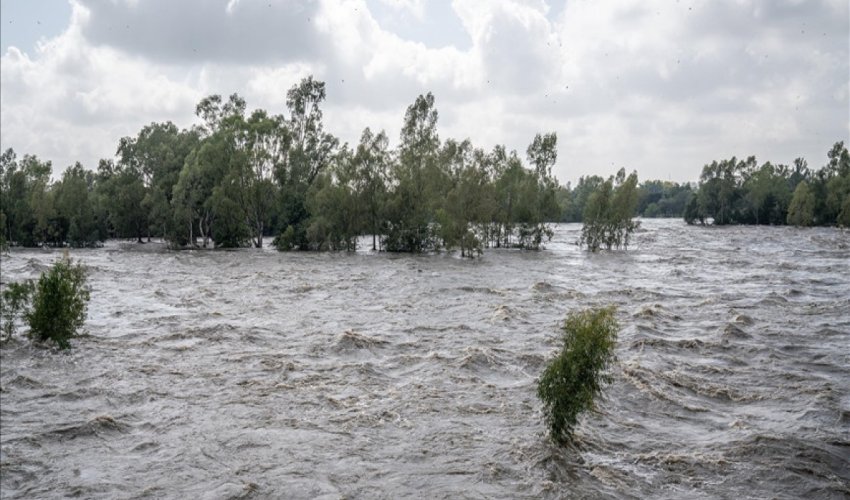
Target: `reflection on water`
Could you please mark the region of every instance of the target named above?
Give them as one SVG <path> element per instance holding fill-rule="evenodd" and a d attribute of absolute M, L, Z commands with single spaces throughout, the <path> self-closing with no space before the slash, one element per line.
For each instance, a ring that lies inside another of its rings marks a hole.
<path fill-rule="evenodd" d="M 66 354 L 37 349 L 21 338 L 2 348 L 0 484 L 3 498 L 67 497 L 104 498 L 199 496 L 203 498 L 476 497 L 727 497 L 846 497 L 850 486 L 850 234 L 835 229 L 753 228 L 691 228 L 677 220 L 645 221 L 629 252 L 588 255 L 574 246 L 580 225 L 558 226 L 554 240 L 544 252 L 490 251 L 474 262 L 444 255 L 277 253 L 273 251 L 169 252 L 156 245 L 110 243 L 103 249 L 71 252 L 91 268 L 92 297 L 86 335 Z M 558 324 L 570 310 L 615 303 L 622 326 L 615 377 L 596 413 L 578 428 L 581 450 L 559 450 L 548 443 L 535 393 L 537 376 L 558 345 Z M 59 251 L 14 250 L 2 260 L 3 281 L 33 278 L 61 255 Z"/>

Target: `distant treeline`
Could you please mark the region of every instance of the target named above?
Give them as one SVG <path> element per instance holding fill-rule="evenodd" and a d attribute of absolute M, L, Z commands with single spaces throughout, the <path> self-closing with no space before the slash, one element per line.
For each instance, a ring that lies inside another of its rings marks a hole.
<path fill-rule="evenodd" d="M 762 224 L 775 225 L 790 224 L 799 226 L 830 225 L 850 226 L 850 155 L 843 142 L 838 142 L 828 151 L 826 165 L 815 171 L 809 169 L 805 160 L 801 158 L 795 160 L 793 166 L 783 165 L 774 165 L 769 162 L 759 165 L 754 156 L 743 160 L 732 159 L 713 162 L 703 167 L 698 188 L 687 204 L 684 217 L 688 224 L 712 222 L 716 225 L 739 224 Z"/>
<path fill-rule="evenodd" d="M 465 255 L 475 255 L 487 247 L 538 248 L 552 234 L 547 222 L 582 222 L 590 195 L 610 189 L 615 178 L 582 177 L 575 187 L 559 185 L 551 170 L 557 159 L 557 135 L 537 134 L 526 150 L 525 163 L 517 152 L 498 145 L 490 151 L 474 148 L 468 140 L 440 140 L 436 128 L 438 116 L 431 93 L 419 97 L 406 109 L 398 147 L 390 150 L 387 134 L 364 129 L 358 145 L 342 144 L 324 129 L 320 104 L 325 100 L 325 84 L 308 77 L 287 92 L 288 117 L 269 114 L 262 108 L 247 114 L 245 101 L 235 93 L 225 100 L 216 94 L 203 99 L 195 109 L 203 124 L 182 130 L 170 122 L 146 125 L 136 136 L 120 139 L 115 160 L 102 159 L 94 172 L 78 164 L 67 169 L 59 180 L 51 182 L 51 163 L 27 154 L 19 160 L 11 148 L 0 157 L 0 245 L 95 247 L 107 238 L 164 239 L 174 248 L 262 246 L 264 237 L 271 237 L 279 250 L 354 250 L 358 235 L 372 235 L 372 248 L 405 253 L 457 248 Z M 703 202 L 709 181 L 705 174 L 696 195 L 690 185 L 658 181 L 627 184 L 636 193 L 622 193 L 623 199 L 636 200 L 636 214 L 651 217 L 681 217 L 689 205 L 694 220 L 736 221 L 715 217 L 714 205 Z"/>

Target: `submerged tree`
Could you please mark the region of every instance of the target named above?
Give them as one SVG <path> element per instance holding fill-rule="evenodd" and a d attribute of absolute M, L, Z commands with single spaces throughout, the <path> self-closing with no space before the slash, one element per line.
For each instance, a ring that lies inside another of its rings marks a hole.
<path fill-rule="evenodd" d="M 626 178 L 625 170 L 621 169 L 618 173 L 602 183 L 590 196 L 584 212 L 584 222 L 579 243 L 594 253 L 602 248 L 611 249 L 627 248 L 630 240 L 631 233 L 639 226 L 639 222 L 633 220 L 635 208 L 637 204 L 637 175 L 635 171 Z"/>
<path fill-rule="evenodd" d="M 601 392 L 603 384 L 611 382 L 612 378 L 606 370 L 614 360 L 614 351 L 619 327 L 614 316 L 615 311 L 613 307 L 598 309 L 588 309 L 568 316 L 563 327 L 563 344 L 558 354 L 546 367 L 538 382 L 537 393 L 543 404 L 543 413 L 551 438 L 559 445 L 568 444 L 572 439 L 580 414 L 594 408 L 594 402 Z"/>

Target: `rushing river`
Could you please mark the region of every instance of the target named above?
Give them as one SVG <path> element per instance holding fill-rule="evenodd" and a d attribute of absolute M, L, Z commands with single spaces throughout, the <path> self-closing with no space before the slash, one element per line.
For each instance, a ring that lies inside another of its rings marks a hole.
<path fill-rule="evenodd" d="M 446 255 L 287 253 L 265 250 L 169 252 L 156 244 L 108 243 L 105 248 L 70 252 L 89 267 L 92 292 L 86 331 L 67 353 L 32 346 L 21 334 L 3 346 L 0 379 L 0 490 L 3 498 L 459 498 L 847 498 L 850 494 L 850 233 L 832 228 L 749 227 L 717 228 L 686 227 L 680 220 L 646 220 L 628 252 L 589 254 L 574 246 L 580 225 L 561 225 L 544 252 L 489 250 L 477 261 Z M 578 428 L 579 449 L 559 449 L 548 442 L 536 393 L 536 379 L 559 345 L 559 325 L 569 311 L 614 303 L 621 326 L 614 377 L 597 409 Z M 14 249 L 2 258 L 2 281 L 36 278 L 62 251 Z"/>

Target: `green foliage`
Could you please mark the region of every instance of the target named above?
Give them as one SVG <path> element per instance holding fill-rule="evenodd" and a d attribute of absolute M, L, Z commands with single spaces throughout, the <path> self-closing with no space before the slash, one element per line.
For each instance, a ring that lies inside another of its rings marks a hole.
<path fill-rule="evenodd" d="M 734 157 L 728 160 L 716 161 L 704 166 L 696 194 L 688 203 L 684 216 L 686 222 L 690 224 L 711 221 L 716 225 L 745 224 L 844 225 L 850 223 L 850 209 L 844 210 L 844 206 L 850 207 L 850 156 L 843 142 L 838 142 L 827 152 L 828 163 L 817 171 L 811 171 L 803 158 L 797 158 L 792 168 L 786 165 L 774 165 L 769 162 L 759 166 L 754 157 L 739 161 Z"/>
<path fill-rule="evenodd" d="M 611 376 L 605 371 L 614 360 L 614 351 L 619 327 L 615 318 L 615 308 L 610 307 L 598 309 L 588 309 L 568 316 L 563 327 L 563 346 L 555 358 L 547 365 L 538 383 L 537 393 L 543 404 L 544 417 L 552 439 L 560 446 L 570 442 L 580 414 L 594 408 L 594 400 L 600 395 L 603 384 L 611 382 Z"/>
<path fill-rule="evenodd" d="M 788 209 L 787 223 L 796 226 L 811 226 L 814 221 L 815 199 L 806 181 L 802 181 L 797 186 L 795 190 Z"/>
<path fill-rule="evenodd" d="M 667 181 L 653 180 L 642 182 L 638 189 L 638 202 L 635 213 L 647 218 L 660 217 L 679 217 L 683 216 L 688 202 L 692 195 L 693 191 L 689 183 L 681 184 Z"/>
<path fill-rule="evenodd" d="M 584 222 L 580 239 L 580 244 L 594 253 L 604 247 L 609 250 L 628 247 L 631 234 L 639 226 L 639 222 L 633 220 L 634 212 L 637 202 L 637 175 L 635 171 L 626 178 L 624 169 L 620 169 L 616 177 L 612 177 L 602 183 L 590 197 L 586 206 L 584 216 Z"/>
<path fill-rule="evenodd" d="M 13 282 L 6 285 L 6 289 L 0 292 L 0 321 L 2 324 L 2 330 L 6 340 L 9 340 L 15 332 L 17 321 L 25 317 L 28 311 L 31 296 L 33 292 L 34 286 L 32 281 L 28 280 L 23 282 Z"/>
<path fill-rule="evenodd" d="M 285 230 L 276 237 L 273 243 L 276 248 L 280 251 L 286 251 L 295 249 L 297 244 L 296 237 L 296 229 L 290 224 Z"/>
<path fill-rule="evenodd" d="M 436 127 L 438 117 L 433 94 L 421 95 L 406 110 L 400 138 L 399 161 L 395 164 L 391 174 L 396 184 L 387 204 L 387 222 L 383 245 L 390 252 L 421 252 L 437 250 L 439 246 L 436 229 L 433 224 L 438 206 L 438 193 L 445 192 L 442 188 L 448 181 L 445 170 L 439 168 L 439 152 L 440 142 Z"/>
<path fill-rule="evenodd" d="M 26 313 L 26 321 L 30 328 L 30 335 L 39 341 L 54 340 L 61 349 L 70 348 L 70 339 L 76 335 L 84 324 L 90 293 L 86 285 L 86 270 L 81 264 L 74 264 L 71 259 L 64 257 L 53 265 L 49 270 L 42 274 L 34 290 L 31 309 Z"/>
<path fill-rule="evenodd" d="M 93 196 L 92 192 L 94 183 L 93 174 L 84 170 L 81 164 L 78 163 L 64 171 L 61 181 L 54 186 L 55 198 L 55 206 L 59 219 L 63 222 L 62 227 L 67 227 L 67 232 L 58 238 L 73 247 L 91 247 L 99 245 L 106 237 L 102 232 L 92 200 Z"/>
<path fill-rule="evenodd" d="M 286 115 L 248 109 L 246 101 L 237 94 L 205 96 L 197 105 L 196 114 L 204 124 L 181 130 L 171 122 L 152 123 L 119 141 L 116 160 L 102 159 L 95 173 L 78 164 L 66 169 L 60 180 L 51 180 L 52 165 L 28 154 L 19 159 L 11 148 L 0 156 L 0 246 L 97 246 L 107 238 L 164 239 L 173 248 L 262 246 L 265 237 L 273 237 L 277 250 L 354 250 L 359 236 L 372 235 L 372 249 L 399 252 L 459 251 L 462 256 L 478 256 L 488 247 L 539 249 L 553 236 L 549 222 L 585 222 L 582 240 L 591 250 L 626 246 L 636 225 L 631 216 L 666 217 L 683 215 L 689 224 L 786 224 L 796 186 L 806 181 L 815 205 L 801 221 L 815 225 L 850 225 L 850 155 L 841 141 L 830 149 L 826 166 L 814 172 L 798 157 L 792 167 L 732 158 L 704 166 L 698 186 L 651 180 L 638 185 L 625 177 L 607 181 L 600 176 L 581 177 L 576 186 L 561 186 L 552 174 L 558 158 L 556 133 L 535 134 L 523 158 L 499 144 L 489 152 L 474 147 L 469 140 L 441 140 L 437 129 L 438 115 L 433 94 L 419 95 L 405 111 L 398 148 L 390 149 L 386 134 L 365 129 L 357 146 L 341 145 L 336 137 L 324 131 L 322 105 L 326 97 L 325 83 L 307 76 L 286 92 Z"/>

